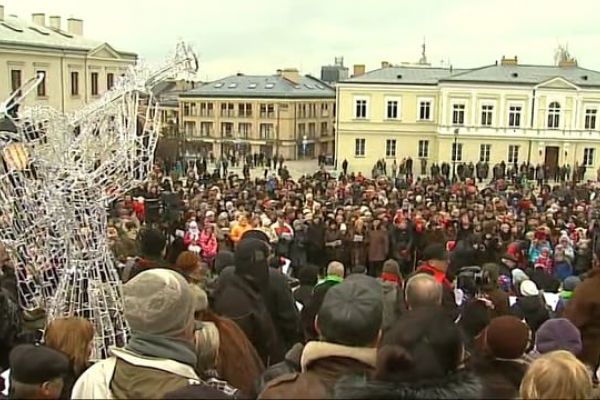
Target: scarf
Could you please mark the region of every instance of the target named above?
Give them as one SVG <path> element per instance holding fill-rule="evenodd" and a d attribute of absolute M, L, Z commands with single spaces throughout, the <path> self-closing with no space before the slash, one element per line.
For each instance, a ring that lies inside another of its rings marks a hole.
<path fill-rule="evenodd" d="M 140 355 L 147 357 L 173 360 L 195 368 L 197 361 L 197 357 L 193 345 L 183 340 L 174 338 L 136 332 L 133 332 L 126 348 Z"/>
<path fill-rule="evenodd" d="M 566 299 L 567 300 L 571 299 L 573 295 L 573 291 L 568 291 L 564 290 L 559 293 L 559 297 L 562 299 Z"/>
<path fill-rule="evenodd" d="M 386 282 L 392 282 L 397 284 L 400 285 L 400 278 L 396 275 L 392 273 L 384 272 L 383 272 L 380 277 L 382 281 Z"/>

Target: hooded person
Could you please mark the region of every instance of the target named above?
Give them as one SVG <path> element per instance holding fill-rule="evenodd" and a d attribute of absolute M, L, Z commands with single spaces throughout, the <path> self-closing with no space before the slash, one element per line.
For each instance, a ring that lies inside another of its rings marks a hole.
<path fill-rule="evenodd" d="M 126 283 L 123 287 L 124 316 L 131 330 L 131 336 L 125 348 L 112 348 L 110 357 L 95 364 L 86 370 L 75 383 L 72 392 L 72 399 L 103 398 L 159 398 L 171 391 L 180 389 L 190 384 L 202 384 L 195 371 L 197 359 L 194 349 L 194 296 L 189 285 L 181 275 L 174 271 L 163 269 L 152 269 L 141 273 Z M 221 394 L 217 390 L 207 387 L 207 391 Z"/>
<path fill-rule="evenodd" d="M 267 304 L 269 289 L 269 269 L 268 262 L 269 250 L 268 246 L 264 241 L 254 238 L 246 238 L 237 244 L 234 258 L 235 266 L 232 273 L 226 273 L 227 269 L 223 271 L 219 279 L 218 286 L 213 295 L 213 308 L 215 312 L 234 321 L 244 332 L 259 354 L 265 366 L 281 361 L 284 355 L 284 350 L 282 346 L 272 317 Z"/>
<path fill-rule="evenodd" d="M 402 280 L 399 265 L 395 260 L 391 259 L 384 262 L 383 267 L 383 271 L 379 279 L 382 285 L 384 304 L 382 330 L 385 333 L 401 315 L 404 308 L 402 288 Z"/>
<path fill-rule="evenodd" d="M 196 221 L 191 221 L 189 224 L 188 229 L 184 236 L 184 244 L 188 250 L 196 254 L 200 254 L 201 250 L 201 240 L 200 242 L 201 233 L 199 229 Z"/>
<path fill-rule="evenodd" d="M 574 291 L 577 286 L 581 283 L 581 279 L 576 276 L 569 276 L 563 281 L 561 290 L 559 292 L 559 299 L 558 303 L 556 307 L 556 315 L 561 316 L 566 308 L 570 300 L 573 296 Z"/>
<path fill-rule="evenodd" d="M 380 338 L 383 307 L 381 285 L 376 279 L 363 275 L 354 275 L 328 290 L 315 321 L 316 328 L 319 333 L 320 340 L 307 342 L 301 354 L 301 372 L 286 374 L 268 383 L 258 398 L 262 399 L 333 398 L 333 388 L 337 380 L 346 375 L 359 376 L 365 378 L 373 372 L 376 361 L 376 347 Z"/>
<path fill-rule="evenodd" d="M 561 350 L 567 351 L 577 357 L 582 351 L 582 345 L 581 334 L 578 328 L 573 325 L 568 319 L 563 318 L 549 319 L 541 325 L 536 333 L 534 350 L 530 354 L 531 358 L 536 358 L 543 354 Z"/>

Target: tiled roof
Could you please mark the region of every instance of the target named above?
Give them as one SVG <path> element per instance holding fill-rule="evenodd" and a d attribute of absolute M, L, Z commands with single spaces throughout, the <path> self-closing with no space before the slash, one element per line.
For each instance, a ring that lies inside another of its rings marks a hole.
<path fill-rule="evenodd" d="M 299 82 L 295 83 L 278 75 L 250 75 L 236 74 L 216 81 L 205 83 L 182 94 L 181 97 L 241 97 L 264 98 L 335 98 L 335 90 L 327 84 L 309 75 L 299 77 Z"/>
<path fill-rule="evenodd" d="M 587 87 L 600 87 L 600 72 L 574 66 L 564 67 L 552 66 L 522 65 L 492 65 L 471 69 L 455 69 L 399 66 L 383 68 L 368 72 L 363 75 L 346 80 L 347 83 L 381 84 L 412 84 L 435 85 L 441 82 L 473 82 L 507 84 L 517 84 L 536 85 L 558 77 L 562 78 L 578 86 Z"/>
<path fill-rule="evenodd" d="M 437 84 L 440 79 L 448 77 L 455 73 L 463 72 L 464 70 L 445 68 L 415 67 L 405 66 L 393 66 L 370 71 L 360 76 L 354 77 L 343 82 L 352 83 L 383 83 L 387 84 L 391 83 L 402 84 L 424 84 L 433 85 Z"/>
<path fill-rule="evenodd" d="M 62 30 L 58 31 L 48 27 L 38 25 L 33 23 L 11 15 L 7 15 L 0 23 L 0 45 L 5 44 L 14 44 L 18 45 L 43 47 L 63 49 L 89 51 L 95 49 L 104 44 L 103 42 L 72 34 Z M 137 56 L 133 53 L 118 51 L 122 54 Z"/>
<path fill-rule="evenodd" d="M 565 67 L 553 66 L 523 65 L 492 65 L 470 70 L 447 77 L 440 80 L 447 81 L 488 82 L 501 83 L 531 84 L 535 85 L 549 80 L 558 77 L 565 79 L 578 86 L 600 86 L 600 72 L 586 69 L 576 66 Z"/>

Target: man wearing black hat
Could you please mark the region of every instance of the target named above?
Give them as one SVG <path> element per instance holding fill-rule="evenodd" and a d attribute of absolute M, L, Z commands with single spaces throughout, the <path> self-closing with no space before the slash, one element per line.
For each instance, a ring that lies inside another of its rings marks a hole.
<path fill-rule="evenodd" d="M 433 276 L 436 281 L 442 285 L 443 289 L 442 305 L 451 315 L 453 317 L 457 316 L 457 306 L 453 288 L 451 282 L 447 279 L 448 261 L 448 255 L 444 246 L 439 243 L 435 243 L 426 247 L 423 253 L 423 258 L 425 262 L 417 268 L 416 273 L 426 273 Z"/>
<path fill-rule="evenodd" d="M 376 360 L 376 347 L 380 338 L 383 315 L 383 297 L 381 285 L 376 279 L 363 275 L 352 275 L 343 282 L 334 286 L 328 290 L 320 310 L 315 320 L 315 325 L 320 337 L 320 341 L 312 341 L 307 343 L 302 352 L 301 359 L 301 372 L 286 374 L 269 382 L 263 392 L 259 395 L 259 399 L 332 398 L 334 384 L 341 376 L 350 375 L 367 377 L 373 372 Z"/>
<path fill-rule="evenodd" d="M 63 353 L 48 347 L 40 345 L 25 344 L 14 347 L 10 355 L 10 377 L 9 398 L 16 399 L 59 399 L 63 386 L 63 376 L 69 373 L 70 368 L 68 358 Z"/>

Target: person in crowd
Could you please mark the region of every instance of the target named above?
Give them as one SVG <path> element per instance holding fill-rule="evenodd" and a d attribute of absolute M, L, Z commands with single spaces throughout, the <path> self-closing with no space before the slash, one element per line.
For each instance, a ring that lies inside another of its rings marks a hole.
<path fill-rule="evenodd" d="M 501 289 L 498 284 L 498 281 L 500 277 L 500 269 L 497 264 L 489 263 L 483 265 L 482 272 L 487 275 L 487 281 L 484 282 L 482 290 L 485 297 L 491 301 L 493 305 L 493 317 L 508 315 L 510 310 L 508 293 Z"/>
<path fill-rule="evenodd" d="M 68 374 L 63 375 L 63 387 L 60 397 L 61 400 L 67 400 L 71 398 L 71 391 L 75 382 L 86 370 L 90 365 L 90 361 L 93 343 L 94 329 L 91 323 L 87 319 L 76 317 L 54 319 L 47 326 L 44 333 L 44 344 L 49 347 L 64 353 L 69 359 L 71 369 Z"/>
<path fill-rule="evenodd" d="M 534 282 L 530 280 L 525 280 L 520 285 L 520 294 L 511 308 L 510 313 L 521 319 L 526 321 L 532 332 L 535 333 L 541 325 L 543 323 L 550 318 L 550 313 L 542 296 Z"/>
<path fill-rule="evenodd" d="M 200 243 L 200 237 L 201 233 L 198 224 L 195 220 L 191 220 L 188 226 L 188 229 L 184 236 L 183 241 L 184 239 L 184 244 L 187 250 L 196 254 L 200 254 L 201 250 Z"/>
<path fill-rule="evenodd" d="M 448 269 L 448 256 L 445 247 L 441 244 L 436 243 L 428 246 L 423 252 L 423 258 L 426 262 L 419 266 L 416 271 L 418 273 L 426 273 L 432 275 L 436 281 L 442 285 L 443 291 L 442 304 L 449 314 L 456 318 L 457 314 L 457 306 L 453 288 L 451 283 L 448 279 L 446 274 Z"/>
<path fill-rule="evenodd" d="M 176 270 L 186 277 L 189 282 L 205 287 L 207 279 L 207 268 L 203 267 L 197 254 L 190 251 L 185 251 L 180 254 L 175 263 L 174 268 Z"/>
<path fill-rule="evenodd" d="M 384 262 L 389 252 L 389 237 L 388 233 L 383 226 L 380 219 L 377 218 L 373 221 L 372 228 L 368 233 L 368 261 L 369 275 L 376 277 L 379 276 Z"/>
<path fill-rule="evenodd" d="M 63 376 L 68 376 L 71 372 L 68 356 L 59 351 L 43 345 L 23 344 L 15 347 L 11 352 L 9 358 L 10 368 L 8 398 L 13 399 L 52 399 L 56 400 L 60 399 L 64 384 Z"/>
<path fill-rule="evenodd" d="M 200 252 L 200 256 L 203 262 L 207 264 L 210 268 L 214 265 L 214 261 L 218 251 L 218 244 L 216 236 L 214 230 L 214 224 L 210 223 L 205 225 L 200 235 L 199 242 Z"/>
<path fill-rule="evenodd" d="M 141 255 L 135 262 L 129 274 L 122 279 L 126 282 L 134 277 L 143 271 L 155 268 L 171 268 L 163 258 L 163 254 L 166 246 L 166 236 L 160 231 L 153 228 L 149 228 L 140 231 Z"/>
<path fill-rule="evenodd" d="M 301 361 L 301 372 L 284 375 L 268 383 L 260 395 L 258 399 L 301 398 L 333 398 L 333 388 L 337 380 L 346 375 L 357 375 L 365 377 L 373 371 L 376 360 L 376 347 L 380 338 L 383 308 L 381 286 L 373 277 L 356 275 L 329 289 L 315 320 L 315 326 L 319 333 L 320 340 L 307 343 L 302 352 Z"/>
<path fill-rule="evenodd" d="M 525 400 L 544 399 L 588 399 L 593 398 L 593 385 L 592 380 L 586 366 L 582 363 L 571 353 L 567 351 L 554 351 L 543 355 L 534 361 L 533 361 L 526 373 L 522 381 L 519 392 L 521 398 Z"/>
<path fill-rule="evenodd" d="M 306 230 L 306 226 L 303 220 L 297 219 L 293 222 L 293 229 L 294 233 L 291 245 L 290 246 L 290 259 L 292 268 L 298 275 L 301 269 L 308 263 L 307 250 L 308 239 Z"/>
<path fill-rule="evenodd" d="M 248 217 L 245 215 L 241 215 L 238 220 L 231 229 L 229 237 L 235 246 L 241 239 L 244 233 L 252 228 L 248 221 Z"/>
<path fill-rule="evenodd" d="M 416 309 L 425 308 L 434 308 L 442 306 L 443 292 L 443 286 L 432 276 L 425 273 L 418 273 L 409 278 L 405 286 L 405 302 L 407 310 L 411 311 Z"/>
<path fill-rule="evenodd" d="M 323 280 L 314 287 L 312 299 L 308 305 L 301 311 L 301 317 L 305 331 L 306 339 L 309 340 L 318 338 L 318 334 L 315 329 L 313 321 L 319 310 L 327 292 L 333 287 L 339 284 L 344 280 L 345 272 L 344 266 L 341 262 L 333 261 L 329 263 L 327 270 L 327 274 Z"/>
<path fill-rule="evenodd" d="M 568 351 L 575 356 L 579 356 L 582 350 L 582 345 L 581 334 L 578 328 L 571 323 L 567 318 L 557 318 L 555 319 L 550 319 L 543 323 L 538 329 L 535 336 L 535 343 L 534 348 L 530 354 L 530 358 L 538 358 L 540 355 L 560 350 Z"/>
<path fill-rule="evenodd" d="M 193 383 L 197 384 L 209 393 L 215 393 L 219 391 L 203 384 L 195 371 L 197 357 L 194 348 L 194 300 L 191 288 L 181 274 L 171 270 L 155 268 L 140 273 L 123 286 L 123 297 L 125 318 L 132 332 L 126 347 L 121 349 L 113 348 L 111 357 L 98 362 L 86 370 L 75 383 L 72 392 L 73 399 L 103 398 L 161 398 L 169 392 L 183 388 Z"/>
<path fill-rule="evenodd" d="M 530 344 L 531 332 L 527 324 L 513 316 L 501 316 L 491 320 L 483 334 L 483 347 L 479 357 L 473 357 L 470 363 L 471 368 L 481 377 L 485 391 L 481 398 L 516 398 L 522 380 L 528 365 L 524 355 Z"/>
<path fill-rule="evenodd" d="M 402 313 L 404 306 L 402 299 L 402 280 L 398 263 L 392 259 L 384 261 L 383 271 L 379 279 L 381 281 L 384 299 L 384 308 L 382 330 L 385 333 L 399 317 Z"/>
<path fill-rule="evenodd" d="M 494 310 L 493 303 L 486 299 L 473 298 L 467 301 L 461 308 L 461 312 L 458 320 L 458 324 L 463 334 L 465 345 L 465 350 L 470 354 L 477 354 L 483 347 L 483 339 L 485 330 L 494 316 Z"/>
<path fill-rule="evenodd" d="M 309 264 L 303 267 L 298 273 L 299 287 L 294 290 L 293 295 L 296 302 L 300 304 L 302 308 L 306 307 L 310 302 L 313 297 L 314 289 L 318 282 L 318 267 Z"/>
<path fill-rule="evenodd" d="M 402 316 L 383 338 L 377 352 L 376 369 L 371 379 L 363 375 L 344 377 L 335 384 L 335 397 L 343 399 L 402 399 L 449 398 L 477 399 L 482 398 L 482 386 L 478 377 L 464 367 L 464 348 L 460 331 L 454 322 L 441 309 L 420 309 Z"/>
<path fill-rule="evenodd" d="M 267 305 L 269 289 L 269 269 L 268 260 L 269 250 L 268 246 L 264 241 L 250 237 L 240 241 L 236 247 L 235 256 L 235 267 L 232 273 L 221 273 L 218 286 L 214 294 L 213 308 L 215 312 L 232 320 L 241 328 L 258 352 L 265 366 L 281 361 L 285 353 L 271 314 Z"/>
<path fill-rule="evenodd" d="M 561 289 L 559 292 L 559 301 L 555 311 L 556 315 L 561 316 L 566 308 L 569 302 L 573 295 L 575 288 L 581 283 L 581 279 L 576 276 L 569 276 L 563 281 Z"/>
<path fill-rule="evenodd" d="M 593 259 L 593 266 L 587 277 L 576 287 L 570 300 L 564 312 L 564 317 L 570 320 L 581 332 L 583 347 L 579 359 L 595 371 L 597 370 L 600 362 L 600 292 L 598 289 L 600 286 L 600 261 L 596 253 Z"/>

